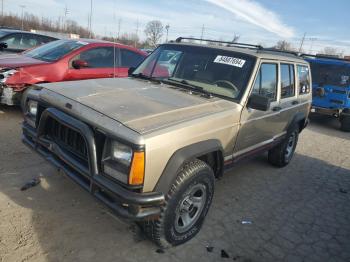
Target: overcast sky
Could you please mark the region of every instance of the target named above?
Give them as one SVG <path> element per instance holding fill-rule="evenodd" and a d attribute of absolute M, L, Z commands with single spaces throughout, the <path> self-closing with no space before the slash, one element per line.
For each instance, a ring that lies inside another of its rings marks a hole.
<path fill-rule="evenodd" d="M 116 35 L 118 30 L 118 21 L 121 20 L 121 32 L 136 32 L 138 23 L 138 33 L 141 38 L 145 38 L 143 31 L 147 22 L 156 19 L 161 21 L 164 25 L 169 24 L 169 38 L 174 39 L 180 36 L 189 36 L 200 37 L 203 24 L 204 26 L 204 38 L 231 40 L 235 34 L 241 35 L 240 42 L 246 42 L 255 44 L 259 43 L 269 46 L 274 44 L 279 40 L 286 40 L 292 42 L 295 47 L 299 47 L 302 38 L 305 32 L 306 36 L 304 47 L 304 51 L 308 52 L 321 50 L 326 46 L 336 47 L 340 50 L 350 54 L 350 28 L 348 24 L 348 17 L 350 6 L 350 0 L 307 0 L 301 1 L 287 0 L 158 0 L 93 0 L 93 31 L 100 35 Z M 4 13 L 21 13 L 21 5 L 25 5 L 25 12 L 55 19 L 63 15 L 65 6 L 69 9 L 68 18 L 75 20 L 83 26 L 87 27 L 91 0 L 4 0 Z"/>

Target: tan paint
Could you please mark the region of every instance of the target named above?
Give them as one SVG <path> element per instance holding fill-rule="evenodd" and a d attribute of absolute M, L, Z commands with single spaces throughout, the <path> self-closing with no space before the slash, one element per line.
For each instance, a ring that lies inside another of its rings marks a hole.
<path fill-rule="evenodd" d="M 145 176 L 143 192 L 153 190 L 170 158 L 177 150 L 194 143 L 211 139 L 219 140 L 224 150 L 224 159 L 228 160 L 263 145 L 284 134 L 288 121 L 298 112 L 303 112 L 308 115 L 311 103 L 311 94 L 299 96 L 296 92 L 296 96 L 285 100 L 280 100 L 280 91 L 278 87 L 278 99 L 272 103 L 270 111 L 264 112 L 247 108 L 247 103 L 254 82 L 261 63 L 266 62 L 278 63 L 283 62 L 308 65 L 305 61 L 297 57 L 246 49 L 227 47 L 219 47 L 225 50 L 231 50 L 252 55 L 258 59 L 242 99 L 237 103 L 218 98 L 205 98 L 198 95 L 175 89 L 168 85 L 158 84 L 144 80 L 132 79 L 104 79 L 48 84 L 44 85 L 44 89 L 40 93 L 40 99 L 103 131 L 136 144 L 145 145 L 146 155 Z M 280 106 L 284 108 L 279 112 L 272 111 L 273 106 Z M 290 105 L 290 102 L 295 99 L 299 101 L 299 105 Z M 69 111 L 65 106 L 68 101 L 73 106 Z"/>

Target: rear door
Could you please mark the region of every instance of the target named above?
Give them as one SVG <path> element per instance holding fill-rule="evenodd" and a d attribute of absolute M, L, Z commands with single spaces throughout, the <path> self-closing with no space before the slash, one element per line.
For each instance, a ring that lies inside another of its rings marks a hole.
<path fill-rule="evenodd" d="M 234 151 L 234 157 L 244 154 L 264 146 L 272 142 L 274 138 L 280 136 L 283 131 L 280 122 L 280 110 L 279 97 L 280 93 L 278 88 L 279 84 L 279 63 L 272 61 L 261 61 L 260 68 L 255 78 L 251 94 L 257 94 L 268 97 L 270 99 L 271 103 L 270 107 L 268 111 L 262 111 L 256 110 L 246 107 L 243 109 L 241 117 L 241 125 Z"/>
<path fill-rule="evenodd" d="M 130 49 L 121 48 L 120 51 L 120 59 L 121 61 L 119 71 L 119 76 L 122 77 L 127 77 L 128 75 L 128 69 L 132 67 L 135 68 L 144 60 L 144 57 L 140 54 L 136 52 L 129 50 Z"/>
<path fill-rule="evenodd" d="M 281 88 L 280 97 L 280 120 L 285 130 L 288 126 L 288 125 L 296 114 L 300 106 L 300 102 L 297 96 L 296 89 L 296 69 L 295 64 L 291 63 L 280 63 L 280 90 Z"/>
<path fill-rule="evenodd" d="M 69 68 L 65 80 L 78 80 L 100 78 L 110 78 L 115 76 L 119 76 L 118 65 L 118 55 L 119 49 L 111 46 L 101 46 L 88 49 L 83 51 L 77 55 L 69 61 Z M 81 68 L 74 68 L 72 62 L 76 60 L 82 60 L 87 63 L 87 67 Z"/>

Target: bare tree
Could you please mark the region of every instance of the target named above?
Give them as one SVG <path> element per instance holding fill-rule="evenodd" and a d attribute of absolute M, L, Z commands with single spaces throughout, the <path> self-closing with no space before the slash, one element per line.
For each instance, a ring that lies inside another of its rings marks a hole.
<path fill-rule="evenodd" d="M 160 40 L 163 35 L 164 28 L 161 22 L 157 20 L 153 20 L 153 21 L 148 22 L 144 31 L 147 37 L 147 40 L 150 45 L 150 46 L 155 47 L 157 46 L 160 41 Z"/>
<path fill-rule="evenodd" d="M 276 45 L 274 47 L 275 49 L 283 51 L 295 51 L 295 50 L 290 42 L 288 42 L 284 40 L 279 40 L 281 41 L 278 41 Z"/>
<path fill-rule="evenodd" d="M 71 20 L 67 20 L 67 28 L 60 28 L 60 21 L 55 21 L 50 18 L 43 17 L 39 17 L 28 13 L 25 13 L 23 17 L 24 25 L 24 30 L 28 31 L 32 29 L 48 31 L 57 32 L 68 33 L 72 33 L 80 35 L 82 37 L 89 37 L 89 32 L 75 21 Z M 12 14 L 8 14 L 0 17 L 0 26 L 4 26 L 17 28 L 21 28 L 22 18 L 19 16 Z"/>
<path fill-rule="evenodd" d="M 322 52 L 322 54 L 332 56 L 341 57 L 343 56 L 343 52 L 337 49 L 338 48 L 330 47 L 325 47 Z"/>

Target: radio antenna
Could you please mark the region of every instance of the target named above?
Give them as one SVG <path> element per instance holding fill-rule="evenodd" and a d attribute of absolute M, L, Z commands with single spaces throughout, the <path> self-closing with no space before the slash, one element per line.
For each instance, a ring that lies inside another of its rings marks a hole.
<path fill-rule="evenodd" d="M 117 77 L 116 76 L 116 37 L 115 39 L 116 32 L 113 32 L 113 78 Z M 115 1 L 113 1 L 113 15 L 114 23 L 116 22 L 115 9 Z"/>

